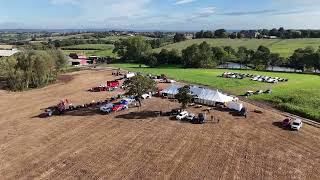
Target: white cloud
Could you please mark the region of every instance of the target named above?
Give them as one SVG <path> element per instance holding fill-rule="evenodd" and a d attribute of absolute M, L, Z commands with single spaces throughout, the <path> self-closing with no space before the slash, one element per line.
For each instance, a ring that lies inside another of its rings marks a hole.
<path fill-rule="evenodd" d="M 175 5 L 179 5 L 191 3 L 197 0 L 177 0 L 175 3 Z"/>
<path fill-rule="evenodd" d="M 216 8 L 212 6 L 208 6 L 210 7 L 203 8 L 198 12 L 197 16 L 200 17 L 208 17 L 214 14 L 215 12 L 215 10 Z"/>

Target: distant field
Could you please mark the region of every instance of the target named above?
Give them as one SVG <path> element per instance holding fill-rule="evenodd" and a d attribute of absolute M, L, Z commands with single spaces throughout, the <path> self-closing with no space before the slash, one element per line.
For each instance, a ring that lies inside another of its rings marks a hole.
<path fill-rule="evenodd" d="M 37 38 L 38 41 L 47 40 L 49 39 L 54 40 L 60 40 L 72 38 L 83 38 L 83 36 L 87 35 L 91 35 L 94 33 L 84 33 L 80 34 L 73 35 L 63 36 L 57 36 L 49 37 L 41 38 Z"/>
<path fill-rule="evenodd" d="M 82 44 L 78 45 L 62 47 L 63 50 L 112 50 L 114 49 L 114 45 L 108 44 Z"/>
<path fill-rule="evenodd" d="M 137 72 L 150 73 L 159 75 L 162 74 L 167 74 L 168 76 L 177 80 L 183 80 L 192 83 L 206 85 L 237 95 L 241 95 L 250 90 L 261 90 L 273 89 L 273 94 L 265 94 L 251 97 L 254 99 L 266 101 L 275 104 L 280 109 L 315 120 L 320 121 L 320 76 L 314 75 L 301 74 L 285 73 L 263 72 L 243 70 L 233 70 L 215 69 L 211 70 L 205 69 L 185 69 L 173 67 L 153 68 L 149 68 L 145 67 L 139 68 L 138 65 L 132 64 L 113 64 L 114 67 L 118 67 Z M 264 75 L 273 77 L 288 78 L 290 82 L 275 84 L 277 85 L 252 81 L 248 79 L 241 80 L 235 79 L 228 79 L 216 77 L 226 71 L 228 71 Z"/>
<path fill-rule="evenodd" d="M 112 54 L 112 50 L 63 50 L 63 52 L 67 55 L 71 54 L 69 53 L 73 53 L 82 54 L 88 56 L 100 56 L 104 57 L 108 56 L 112 57 L 116 57 L 116 56 L 113 52 Z"/>
<path fill-rule="evenodd" d="M 126 39 L 131 37 L 133 36 L 108 36 L 104 38 L 102 38 L 100 39 L 112 41 L 117 41 L 121 39 Z M 142 36 L 146 39 L 149 40 L 150 39 L 154 39 L 154 38 Z"/>
<path fill-rule="evenodd" d="M 269 47 L 273 53 L 279 53 L 284 57 L 288 57 L 293 53 L 295 49 L 307 47 L 305 46 L 311 46 L 317 49 L 320 45 L 320 39 L 290 39 L 286 40 L 278 39 L 192 39 L 194 40 L 189 40 L 182 42 L 168 45 L 161 48 L 154 50 L 158 52 L 163 48 L 170 49 L 175 48 L 181 50 L 195 43 L 198 44 L 202 43 L 204 40 L 213 46 L 231 46 L 235 48 L 239 47 L 240 46 L 244 46 L 251 49 L 257 49 L 258 45 L 263 45 Z"/>

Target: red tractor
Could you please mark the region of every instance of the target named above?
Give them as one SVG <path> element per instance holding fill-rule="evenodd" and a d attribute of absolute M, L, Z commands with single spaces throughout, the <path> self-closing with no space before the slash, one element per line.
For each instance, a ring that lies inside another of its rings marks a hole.
<path fill-rule="evenodd" d="M 68 99 L 63 99 L 65 100 L 61 100 L 56 106 L 50 107 L 45 110 L 45 115 L 49 117 L 53 116 L 54 115 L 60 115 L 64 113 L 69 110 L 73 109 L 74 108 L 72 104 Z"/>
<path fill-rule="evenodd" d="M 70 106 L 72 106 L 72 103 L 67 99 L 63 100 L 61 100 L 59 104 L 58 103 L 57 108 L 61 115 L 62 114 L 67 110 L 69 110 Z"/>

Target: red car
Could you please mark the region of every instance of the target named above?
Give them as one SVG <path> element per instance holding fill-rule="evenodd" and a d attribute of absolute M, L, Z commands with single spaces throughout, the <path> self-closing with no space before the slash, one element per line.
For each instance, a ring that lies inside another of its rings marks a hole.
<path fill-rule="evenodd" d="M 125 105 L 120 104 L 122 105 L 115 105 L 112 109 L 113 112 L 116 112 L 127 109 L 127 106 Z"/>
<path fill-rule="evenodd" d="M 290 118 L 286 118 L 286 119 L 282 121 L 282 126 L 285 127 L 290 127 L 293 120 Z"/>

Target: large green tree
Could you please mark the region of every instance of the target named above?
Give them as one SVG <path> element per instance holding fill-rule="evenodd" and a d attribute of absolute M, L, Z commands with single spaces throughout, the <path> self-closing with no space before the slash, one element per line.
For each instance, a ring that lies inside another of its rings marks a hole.
<path fill-rule="evenodd" d="M 253 56 L 252 60 L 252 64 L 254 65 L 257 70 L 265 70 L 270 64 L 270 52 L 269 48 L 266 47 L 261 45 L 262 46 L 259 46 L 257 50 Z"/>
<path fill-rule="evenodd" d="M 142 57 L 147 55 L 150 54 L 152 49 L 150 43 L 149 43 L 141 36 L 136 36 L 126 39 L 122 39 L 116 42 L 115 45 L 113 52 L 118 54 L 120 56 L 126 60 L 131 60 L 135 62 L 142 63 L 141 60 Z"/>
<path fill-rule="evenodd" d="M 186 38 L 185 34 L 181 33 L 176 33 L 173 39 L 174 41 L 174 43 L 181 42 L 181 41 L 185 41 L 186 39 Z"/>
<path fill-rule="evenodd" d="M 217 61 L 214 56 L 211 47 L 207 42 L 204 42 L 199 45 L 195 44 L 194 44 L 188 47 L 182 51 L 182 58 L 183 64 L 185 67 L 202 68 L 211 68 L 216 66 L 217 65 Z"/>
<path fill-rule="evenodd" d="M 146 77 L 141 75 L 137 75 L 129 79 L 124 82 L 124 85 L 127 86 L 128 92 L 127 90 L 127 95 L 134 96 L 139 103 L 140 107 L 141 105 L 141 99 L 143 94 L 155 91 L 156 89 L 156 85 L 155 81 L 154 81 L 148 77 Z"/>
<path fill-rule="evenodd" d="M 187 108 L 188 103 L 191 103 L 193 98 L 193 97 L 190 93 L 190 86 L 185 86 L 181 88 L 179 88 L 179 90 L 178 94 L 175 95 L 175 97 L 179 102 L 180 103 L 182 104 L 182 108 L 185 109 Z"/>
<path fill-rule="evenodd" d="M 271 53 L 269 57 L 270 61 L 270 65 L 272 68 L 273 71 L 274 66 L 281 66 L 284 62 L 285 61 L 283 57 L 279 56 L 281 55 L 277 53 Z"/>
<path fill-rule="evenodd" d="M 227 38 L 228 36 L 228 34 L 226 30 L 224 29 L 219 29 L 215 31 L 214 34 L 215 38 Z"/>

